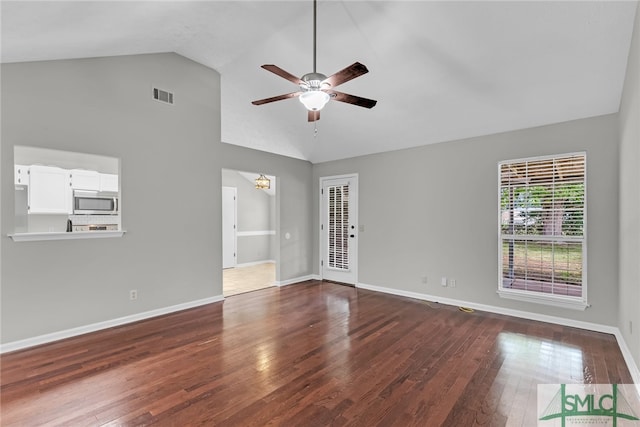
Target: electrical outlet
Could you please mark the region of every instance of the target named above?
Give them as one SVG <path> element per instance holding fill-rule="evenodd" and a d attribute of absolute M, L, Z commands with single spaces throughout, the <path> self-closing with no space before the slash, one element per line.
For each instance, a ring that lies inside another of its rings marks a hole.
<path fill-rule="evenodd" d="M 447 287 L 447 278 L 443 276 L 441 279 L 441 286 L 443 287 Z"/>
<path fill-rule="evenodd" d="M 426 275 L 424 276 L 422 276 L 421 279 L 422 284 L 426 284 L 428 283 L 428 279 Z"/>
<path fill-rule="evenodd" d="M 136 300 L 138 296 L 138 291 L 134 289 L 135 290 L 130 290 L 130 300 Z"/>
<path fill-rule="evenodd" d="M 456 286 L 456 280 L 454 279 L 450 279 L 449 282 L 449 287 L 455 288 Z"/>

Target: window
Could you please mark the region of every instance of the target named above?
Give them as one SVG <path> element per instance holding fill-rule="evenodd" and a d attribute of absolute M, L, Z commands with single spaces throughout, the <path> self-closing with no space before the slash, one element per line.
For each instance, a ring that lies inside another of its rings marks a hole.
<path fill-rule="evenodd" d="M 570 154 L 500 162 L 499 167 L 499 275 L 498 293 L 503 297 L 550 304 L 570 308 L 585 309 L 587 305 L 586 276 L 586 153 Z"/>
<path fill-rule="evenodd" d="M 121 207 L 118 198 L 120 194 L 120 160 L 115 157 L 45 148 L 24 146 L 14 146 L 14 154 L 15 212 L 13 233 L 9 236 L 15 241 L 60 240 L 111 237 L 119 237 L 123 235 L 121 224 Z M 104 192 L 99 198 L 97 192 Z"/>
<path fill-rule="evenodd" d="M 349 270 L 349 256 L 348 245 L 349 233 L 348 229 L 349 223 L 349 184 L 343 185 L 330 186 L 327 188 L 329 197 L 328 230 L 328 238 L 329 242 L 328 249 L 328 266 L 336 269 L 345 270 Z"/>

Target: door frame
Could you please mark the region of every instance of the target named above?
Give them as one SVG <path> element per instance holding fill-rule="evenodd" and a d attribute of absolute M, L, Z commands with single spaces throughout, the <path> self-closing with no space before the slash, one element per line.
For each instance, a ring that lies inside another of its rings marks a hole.
<path fill-rule="evenodd" d="M 225 251 L 224 244 L 224 227 L 222 231 L 223 235 L 222 242 L 223 242 L 222 253 L 222 269 L 229 268 L 235 268 L 237 265 L 237 188 L 228 186 L 222 186 L 222 222 L 224 226 L 225 206 L 225 199 L 224 195 L 225 189 L 232 189 L 234 195 L 233 202 L 234 216 L 233 223 L 234 221 L 233 234 L 233 243 L 234 247 L 233 264 L 232 266 L 225 267 L 224 264 Z"/>
<path fill-rule="evenodd" d="M 318 233 L 319 241 L 318 266 L 320 279 L 323 280 L 323 257 L 325 249 L 324 246 L 324 231 L 322 227 L 324 214 L 323 203 L 324 196 L 322 192 L 325 182 L 333 180 L 347 179 L 351 180 L 350 186 L 354 186 L 355 192 L 350 192 L 353 196 L 352 203 L 349 204 L 349 215 L 353 220 L 352 224 L 355 225 L 355 244 L 351 245 L 351 260 L 350 267 L 353 269 L 354 281 L 353 285 L 357 287 L 358 281 L 358 274 L 359 218 L 359 173 L 352 173 L 347 174 L 319 177 L 319 186 L 318 190 L 319 204 Z"/>

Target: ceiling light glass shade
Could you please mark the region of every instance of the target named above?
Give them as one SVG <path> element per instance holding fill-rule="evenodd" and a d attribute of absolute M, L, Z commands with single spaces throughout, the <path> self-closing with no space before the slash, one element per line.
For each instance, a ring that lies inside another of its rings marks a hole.
<path fill-rule="evenodd" d="M 270 180 L 262 174 L 261 173 L 259 177 L 255 179 L 255 188 L 258 189 L 270 189 Z"/>
<path fill-rule="evenodd" d="M 311 90 L 301 94 L 299 97 L 300 101 L 308 110 L 313 111 L 317 111 L 322 109 L 330 99 L 330 95 L 325 92 L 318 90 Z"/>

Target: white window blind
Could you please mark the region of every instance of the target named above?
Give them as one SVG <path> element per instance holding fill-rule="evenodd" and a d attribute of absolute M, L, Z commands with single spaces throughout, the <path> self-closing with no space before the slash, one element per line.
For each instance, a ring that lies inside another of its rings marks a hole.
<path fill-rule="evenodd" d="M 327 188 L 328 194 L 328 244 L 328 267 L 341 270 L 349 270 L 349 259 L 348 242 L 349 208 L 348 204 L 349 198 L 349 185 L 339 185 L 337 186 L 330 186 Z"/>
<path fill-rule="evenodd" d="M 557 299 L 579 301 L 586 304 L 586 242 L 585 233 L 586 219 L 585 215 L 586 197 L 586 155 L 582 153 L 500 162 L 499 167 L 499 216 L 499 233 L 500 237 L 499 252 L 500 273 L 499 290 L 506 293 L 535 294 L 549 300 Z"/>

